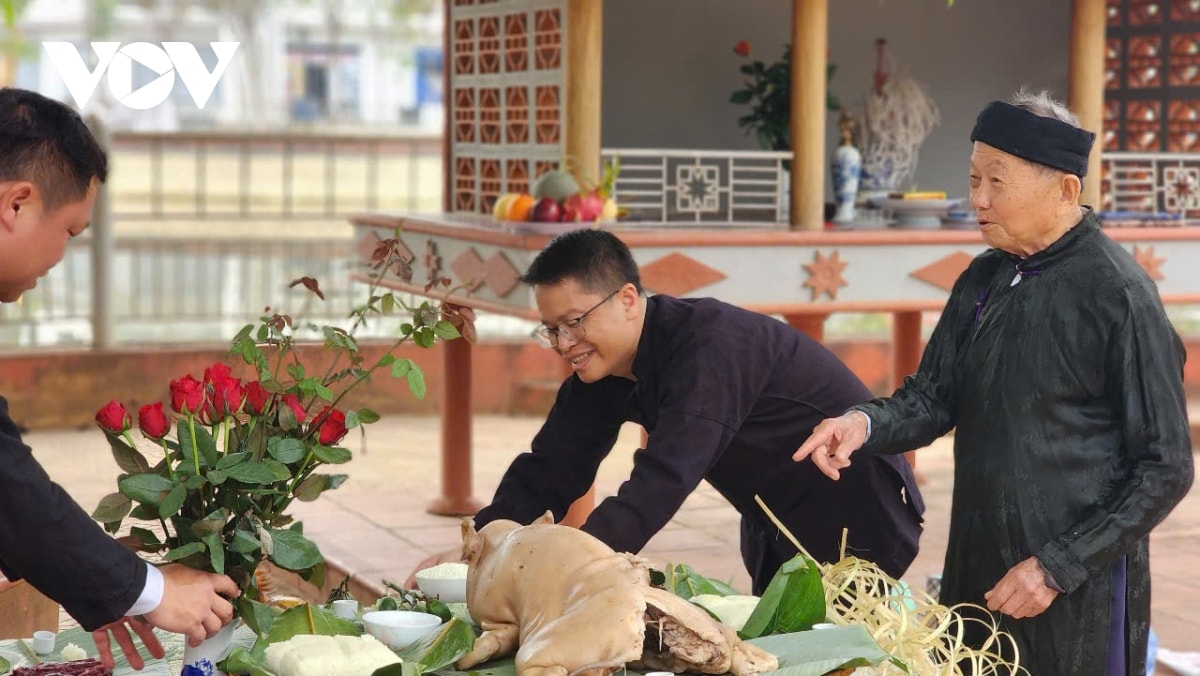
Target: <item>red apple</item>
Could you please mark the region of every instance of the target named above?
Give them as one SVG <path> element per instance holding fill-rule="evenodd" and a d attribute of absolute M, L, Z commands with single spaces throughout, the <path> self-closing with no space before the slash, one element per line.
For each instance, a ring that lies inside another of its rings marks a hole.
<path fill-rule="evenodd" d="M 562 210 L 559 203 L 555 199 L 548 197 L 544 197 L 537 202 L 534 207 L 531 214 L 531 220 L 537 222 L 557 222 L 561 219 Z"/>

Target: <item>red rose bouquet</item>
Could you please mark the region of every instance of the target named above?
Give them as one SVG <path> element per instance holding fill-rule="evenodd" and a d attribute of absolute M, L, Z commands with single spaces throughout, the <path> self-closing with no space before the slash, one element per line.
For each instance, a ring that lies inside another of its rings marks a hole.
<path fill-rule="evenodd" d="M 384 240 L 373 257 L 369 301 L 355 310 L 352 328 L 320 327 L 326 351 L 334 353 L 323 373 L 311 371 L 295 348 L 292 318 L 276 312 L 262 317 L 259 325 L 246 325 L 233 340 L 230 354 L 244 362 L 252 378 L 236 378 L 230 366 L 219 362 L 206 369 L 199 380 L 191 373 L 169 383 L 169 401 L 146 404 L 137 411 L 137 426 L 145 442 L 133 437 L 133 416 L 116 400 L 97 412 L 96 421 L 107 437 L 119 468 L 118 491 L 103 498 L 93 516 L 115 535 L 128 518 L 145 523 L 131 527 L 121 540 L 132 549 L 194 567 L 230 575 L 244 590 L 238 606 L 243 617 L 254 616 L 255 569 L 264 558 L 320 586 L 324 578 L 324 560 L 316 545 L 303 536 L 301 525 L 285 513 L 294 500 L 311 501 L 342 484 L 348 476 L 327 470 L 351 460 L 351 451 L 338 445 L 350 430 L 380 419 L 369 409 L 347 410 L 342 403 L 347 393 L 382 368 L 405 380 L 415 397 L 424 397 L 424 376 L 415 363 L 392 354 L 408 340 L 426 349 L 443 340 L 475 335 L 471 310 L 426 302 L 412 308 L 392 293 L 377 293 L 383 275 L 391 273 L 410 279 L 411 269 L 393 240 Z M 403 324 L 391 349 L 371 364 L 362 353 L 352 333 L 369 318 L 408 311 L 413 321 Z M 323 299 L 316 279 L 304 278 L 293 283 Z M 448 278 L 436 282 L 449 287 Z"/>

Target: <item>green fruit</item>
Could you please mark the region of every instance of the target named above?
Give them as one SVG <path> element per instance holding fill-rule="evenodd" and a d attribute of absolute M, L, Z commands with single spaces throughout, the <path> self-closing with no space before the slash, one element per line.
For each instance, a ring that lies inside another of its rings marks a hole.
<path fill-rule="evenodd" d="M 397 599 L 391 596 L 385 596 L 380 599 L 377 605 L 377 610 L 398 610 L 399 607 Z"/>
<path fill-rule="evenodd" d="M 547 197 L 560 202 L 580 192 L 580 186 L 574 177 L 569 173 L 559 170 L 552 170 L 541 175 L 534 183 L 531 194 L 537 201 Z"/>
<path fill-rule="evenodd" d="M 445 603 L 437 599 L 431 599 L 427 601 L 428 612 L 437 616 L 442 619 L 443 622 L 447 622 L 451 620 L 453 616 L 451 611 Z"/>

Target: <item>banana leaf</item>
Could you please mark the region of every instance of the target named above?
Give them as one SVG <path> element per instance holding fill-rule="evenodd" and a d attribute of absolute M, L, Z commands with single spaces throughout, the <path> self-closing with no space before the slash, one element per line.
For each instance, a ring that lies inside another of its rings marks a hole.
<path fill-rule="evenodd" d="M 820 571 L 816 563 L 801 554 L 797 555 L 782 565 L 768 585 L 757 605 L 739 632 L 740 636 L 745 639 L 775 634 L 783 634 L 811 629 L 814 624 L 825 621 L 826 608 L 823 584 Z"/>
<path fill-rule="evenodd" d="M 695 596 L 708 594 L 722 596 L 732 595 L 737 593 L 729 584 L 702 576 L 686 564 L 677 564 L 669 567 L 664 571 L 651 570 L 651 580 L 653 584 L 660 584 L 665 589 L 684 599 L 689 599 Z"/>
<path fill-rule="evenodd" d="M 747 642 L 758 646 L 777 657 L 780 665 L 778 671 L 770 672 L 770 676 L 821 676 L 837 669 L 876 666 L 889 659 L 903 670 L 903 664 L 895 660 L 880 648 L 862 626 L 849 626 L 837 628 L 780 634 L 754 639 Z M 437 676 L 517 676 L 513 658 L 509 656 L 480 665 L 466 672 L 456 671 L 451 668 L 436 670 Z M 641 672 L 628 670 L 627 675 L 636 676 Z"/>
<path fill-rule="evenodd" d="M 472 626 L 455 617 L 441 626 L 437 632 L 398 652 L 404 663 L 420 665 L 422 672 L 431 672 L 449 666 L 472 650 L 476 636 Z"/>

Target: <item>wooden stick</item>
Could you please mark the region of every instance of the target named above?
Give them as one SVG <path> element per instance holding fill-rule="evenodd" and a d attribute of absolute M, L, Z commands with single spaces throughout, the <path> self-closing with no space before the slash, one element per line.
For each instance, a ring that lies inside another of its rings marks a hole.
<path fill-rule="evenodd" d="M 802 554 L 809 559 L 815 562 L 815 560 L 805 549 L 791 532 L 784 526 L 767 506 L 760 496 L 756 494 L 754 499 L 772 522 L 798 550 Z"/>

